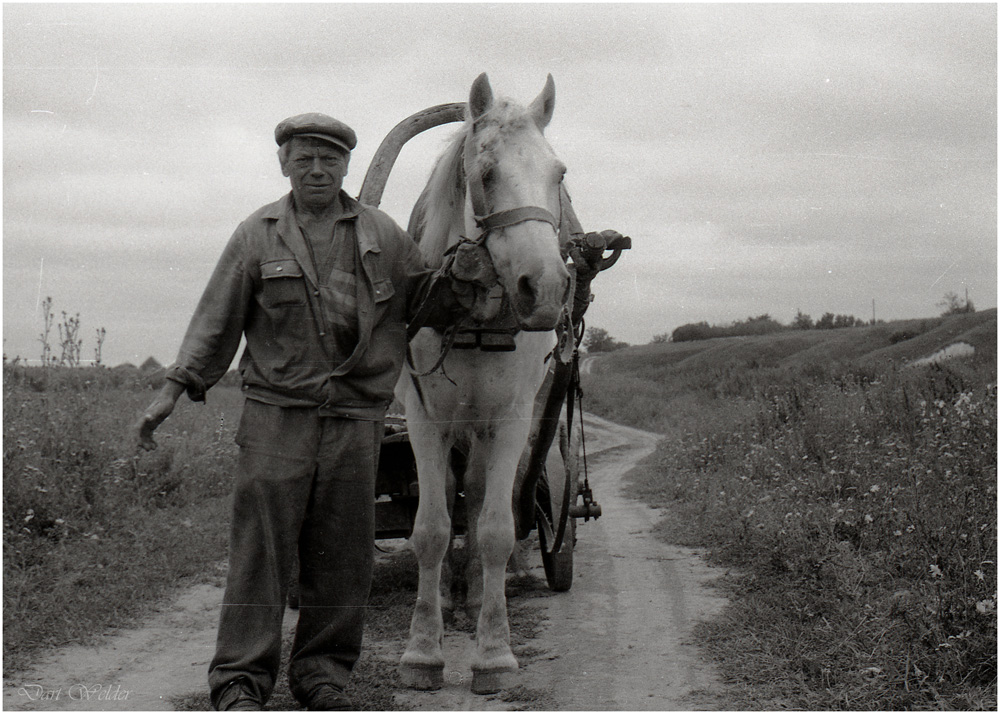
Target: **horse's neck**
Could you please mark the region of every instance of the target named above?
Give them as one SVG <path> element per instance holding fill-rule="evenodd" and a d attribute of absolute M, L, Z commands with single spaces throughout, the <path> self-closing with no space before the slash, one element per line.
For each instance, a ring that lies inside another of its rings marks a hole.
<path fill-rule="evenodd" d="M 419 234 L 414 236 L 427 263 L 436 267 L 440 266 L 446 252 L 466 235 L 465 216 L 464 206 L 460 206 L 457 211 L 439 211 L 435 214 L 425 216 Z"/>
<path fill-rule="evenodd" d="M 464 141 L 460 134 L 439 161 L 418 200 L 410 217 L 409 231 L 420 246 L 425 262 L 434 267 L 440 266 L 446 251 L 465 235 L 466 188 L 463 182 L 462 160 Z"/>

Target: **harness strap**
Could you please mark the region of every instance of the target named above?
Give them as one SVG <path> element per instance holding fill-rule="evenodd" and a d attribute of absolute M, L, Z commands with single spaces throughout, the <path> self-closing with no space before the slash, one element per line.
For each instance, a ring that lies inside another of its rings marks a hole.
<path fill-rule="evenodd" d="M 560 220 L 545 208 L 536 206 L 525 206 L 493 212 L 489 210 L 482 178 L 476 158 L 475 143 L 471 132 L 464 138 L 464 165 L 467 187 L 477 226 L 482 232 L 478 239 L 483 242 L 489 233 L 527 221 L 535 220 L 549 223 L 557 233 L 560 232 Z"/>
<path fill-rule="evenodd" d="M 411 377 L 426 377 L 437 371 L 443 364 L 449 353 L 454 343 L 459 330 L 459 325 L 452 325 L 445 329 L 442 339 L 441 349 L 437 360 L 431 368 L 423 372 L 418 372 L 412 361 L 412 351 L 407 346 L 406 365 Z"/>
<path fill-rule="evenodd" d="M 484 233 L 518 224 L 524 222 L 534 220 L 548 223 L 558 230 L 558 220 L 547 210 L 541 207 L 533 206 L 525 206 L 497 212 L 481 217 L 476 217 L 476 224 Z"/>

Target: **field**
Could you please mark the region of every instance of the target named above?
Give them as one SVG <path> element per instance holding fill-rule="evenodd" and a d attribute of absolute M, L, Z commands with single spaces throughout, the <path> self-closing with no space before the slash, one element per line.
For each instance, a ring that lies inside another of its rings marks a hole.
<path fill-rule="evenodd" d="M 89 641 L 108 628 L 129 625 L 180 583 L 204 577 L 226 553 L 231 465 L 236 450 L 233 440 L 242 402 L 239 389 L 214 389 L 206 407 L 184 399 L 158 434 L 160 449 L 139 456 L 129 438 L 129 426 L 152 398 L 155 382 L 135 374 L 88 368 L 29 368 L 5 365 L 3 389 L 3 462 L 4 676 L 22 669 L 37 650 L 69 643 Z"/>
<path fill-rule="evenodd" d="M 598 357 L 584 383 L 586 410 L 616 421 L 665 434 L 657 452 L 631 479 L 633 494 L 668 511 L 661 534 L 672 542 L 702 548 L 712 560 L 731 569 L 722 583 L 732 601 L 724 617 L 700 627 L 700 639 L 716 658 L 730 686 L 733 709 L 995 709 L 997 664 L 996 494 L 996 310 L 976 314 L 837 330 L 810 331 L 638 347 Z M 974 346 L 975 356 L 917 367 L 904 366 L 957 341 Z"/>

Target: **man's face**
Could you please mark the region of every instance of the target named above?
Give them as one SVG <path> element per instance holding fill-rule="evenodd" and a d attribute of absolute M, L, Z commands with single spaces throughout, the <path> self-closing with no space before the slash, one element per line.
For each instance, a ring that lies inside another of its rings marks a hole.
<path fill-rule="evenodd" d="M 322 210 L 333 204 L 336 200 L 347 172 L 349 161 L 349 154 L 322 140 L 309 137 L 293 137 L 286 160 L 282 165 L 282 171 L 290 180 L 296 204 L 310 210 Z"/>

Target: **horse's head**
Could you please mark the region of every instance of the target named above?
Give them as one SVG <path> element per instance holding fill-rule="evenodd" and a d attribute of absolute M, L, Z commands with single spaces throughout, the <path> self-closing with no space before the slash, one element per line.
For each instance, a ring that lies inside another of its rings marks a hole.
<path fill-rule="evenodd" d="M 560 252 L 559 225 L 561 218 L 561 183 L 566 169 L 542 135 L 554 110 L 554 83 L 550 74 L 542 93 L 526 108 L 508 101 L 495 99 L 486 75 L 482 74 L 474 82 L 470 94 L 464 158 L 468 186 L 466 206 L 466 236 L 483 238 L 493 260 L 495 268 L 521 326 L 529 330 L 546 330 L 554 328 L 568 297 L 569 275 Z"/>

